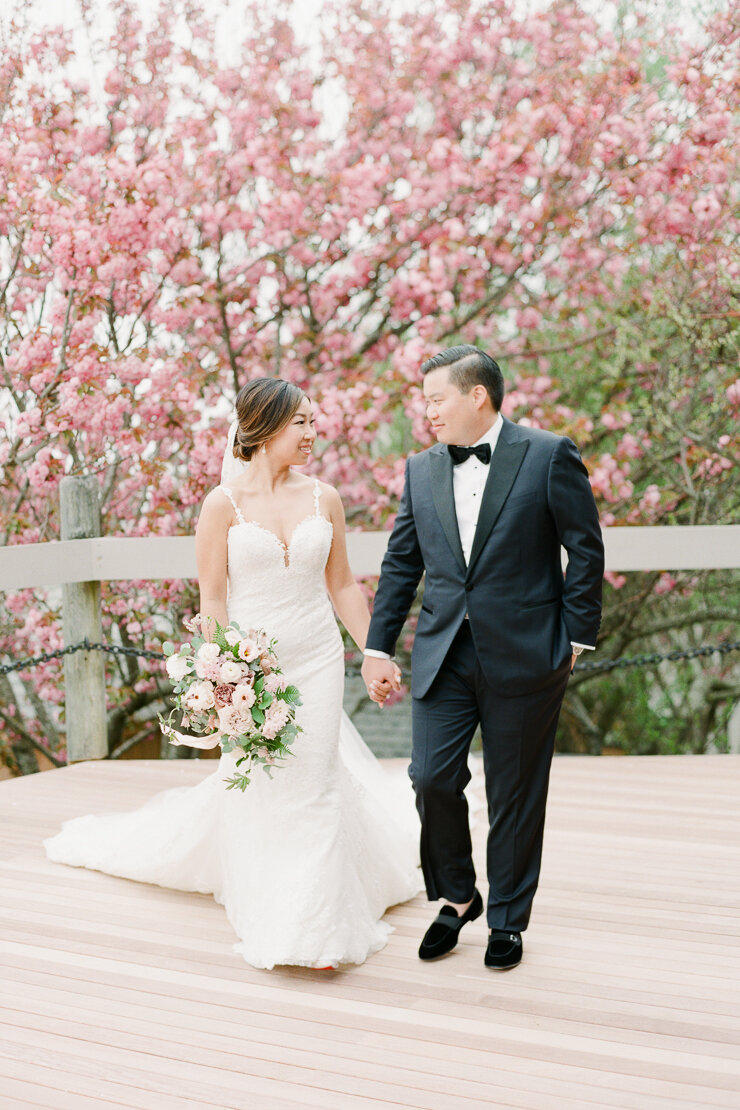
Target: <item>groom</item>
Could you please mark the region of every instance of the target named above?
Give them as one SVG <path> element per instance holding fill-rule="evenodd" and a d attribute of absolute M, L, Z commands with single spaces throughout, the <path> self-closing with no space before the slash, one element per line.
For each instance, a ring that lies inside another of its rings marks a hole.
<path fill-rule="evenodd" d="M 586 470 L 571 439 L 510 422 L 500 414 L 505 385 L 497 362 L 474 346 L 454 346 L 426 361 L 421 368 L 427 415 L 439 443 L 407 460 L 404 492 L 383 564 L 362 666 L 370 695 L 382 702 L 384 685 L 398 687 L 390 658 L 423 574 L 426 582 L 412 656 L 413 746 L 410 771 L 421 821 L 421 857 L 428 898 L 446 903 L 422 940 L 419 957 L 432 960 L 455 948 L 461 928 L 484 912 L 472 861 L 465 787 L 470 779 L 467 761 L 471 738 L 480 723 L 490 826 L 487 842 L 488 925 L 491 929 L 484 963 L 495 970 L 513 967 L 522 959 L 521 932 L 526 929 L 539 876 L 548 779 L 560 706 L 577 654 L 595 645 L 600 622 L 603 548 L 597 513 Z M 561 545 L 569 555 L 565 576 L 561 564 Z"/>

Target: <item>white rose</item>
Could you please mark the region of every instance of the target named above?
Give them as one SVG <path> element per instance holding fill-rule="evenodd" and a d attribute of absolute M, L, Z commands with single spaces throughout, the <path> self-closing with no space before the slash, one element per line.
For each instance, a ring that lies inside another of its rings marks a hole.
<path fill-rule="evenodd" d="M 201 645 L 197 653 L 197 658 L 205 663 L 214 663 L 217 659 L 220 653 L 220 648 L 218 644 L 214 642 L 206 642 Z"/>
<path fill-rule="evenodd" d="M 174 654 L 169 656 L 166 662 L 166 668 L 169 678 L 175 683 L 181 681 L 190 670 L 189 658 L 178 654 Z"/>
<path fill-rule="evenodd" d="M 241 634 L 235 629 L 229 628 L 224 631 L 224 637 L 229 645 L 233 646 L 239 642 L 241 638 Z"/>
<path fill-rule="evenodd" d="M 243 672 L 242 665 L 233 660 L 224 660 L 220 666 L 220 677 L 222 682 L 229 683 L 237 683 L 242 678 Z"/>

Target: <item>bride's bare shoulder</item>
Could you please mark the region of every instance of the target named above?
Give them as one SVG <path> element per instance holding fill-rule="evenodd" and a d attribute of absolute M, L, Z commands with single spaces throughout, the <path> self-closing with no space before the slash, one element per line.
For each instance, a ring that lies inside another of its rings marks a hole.
<path fill-rule="evenodd" d="M 321 495 L 334 493 L 336 495 L 336 490 L 331 485 L 312 475 L 293 472 L 294 490 L 302 492 L 306 490 L 313 491 L 316 483 L 318 480 Z"/>
<path fill-rule="evenodd" d="M 340 495 L 336 488 L 325 481 L 319 480 L 320 493 L 322 502 L 330 512 L 332 514 L 344 512 L 343 505 Z M 315 480 L 311 479 L 312 483 Z"/>
<path fill-rule="evenodd" d="M 217 524 L 228 521 L 234 513 L 232 504 L 225 487 L 217 486 L 206 495 L 202 504 L 199 519 L 205 523 L 212 523 Z M 231 486 L 227 487 L 231 492 Z"/>

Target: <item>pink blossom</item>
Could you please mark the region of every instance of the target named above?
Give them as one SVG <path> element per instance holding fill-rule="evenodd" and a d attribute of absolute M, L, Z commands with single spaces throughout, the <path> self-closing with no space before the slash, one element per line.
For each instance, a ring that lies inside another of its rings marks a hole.
<path fill-rule="evenodd" d="M 192 535 L 204 497 L 216 485 L 236 380 L 275 371 L 309 389 L 321 416 L 321 441 L 311 470 L 340 489 L 352 528 L 391 526 L 404 480 L 404 455 L 431 445 L 418 370 L 424 358 L 457 339 L 483 346 L 500 359 L 508 389 L 503 411 L 521 424 L 571 436 L 583 452 L 604 523 L 650 523 L 682 507 L 671 473 L 670 428 L 692 422 L 687 465 L 710 505 L 731 482 L 740 382 L 730 360 L 716 359 L 706 383 L 713 403 L 690 410 L 691 366 L 674 397 L 666 397 L 659 335 L 676 305 L 708 352 L 733 323 L 732 288 L 740 273 L 732 248 L 740 230 L 731 190 L 738 178 L 738 148 L 732 129 L 740 44 L 728 13 L 719 13 L 692 38 L 664 23 L 652 28 L 650 49 L 669 61 L 669 91 L 645 75 L 637 34 L 617 37 L 576 5 L 468 4 L 444 0 L 365 25 L 371 5 L 323 6 L 312 47 L 304 48 L 273 4 L 241 23 L 230 62 L 218 54 L 201 0 L 183 14 L 184 52 L 168 5 L 156 5 L 146 22 L 132 17 L 129 3 L 116 3 L 107 37 L 92 40 L 103 103 L 80 80 L 77 42 L 50 29 L 31 36 L 11 21 L 3 38 L 0 155 L 4 313 L 0 315 L 0 345 L 10 391 L 0 430 L 0 530 L 9 544 L 58 539 L 57 486 L 70 471 L 97 475 L 109 536 Z M 104 635 L 114 640 L 128 629 L 156 651 L 166 613 L 176 622 L 193 588 L 175 579 L 138 584 L 103 583 Z M 30 654 L 59 638 L 57 601 L 24 591 L 5 595 L 9 618 L 0 639 L 7 655 Z M 317 74 L 329 72 L 352 110 L 335 128 L 322 118 Z M 56 707 L 61 695 L 55 663 L 30 678 Z M 220 660 L 198 660 L 202 682 L 224 684 Z M 125 675 L 111 672 L 111 703 L 124 704 L 129 689 Z M 251 629 L 254 661 L 268 649 Z M 648 394 L 657 418 L 646 433 Z M 44 733 L 30 710 L 31 735 Z M 229 681 L 251 684 L 244 670 Z"/>
<path fill-rule="evenodd" d="M 611 571 L 606 571 L 604 575 L 607 582 L 616 590 L 622 589 L 626 584 L 627 580 L 625 576 Z"/>
<path fill-rule="evenodd" d="M 709 193 L 701 196 L 692 204 L 692 211 L 698 220 L 705 222 L 716 219 L 721 210 L 721 205 L 714 192 Z"/>

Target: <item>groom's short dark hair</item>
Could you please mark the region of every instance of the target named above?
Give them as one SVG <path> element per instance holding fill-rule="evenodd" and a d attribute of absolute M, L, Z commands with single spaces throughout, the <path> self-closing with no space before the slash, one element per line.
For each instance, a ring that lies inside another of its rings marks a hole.
<path fill-rule="evenodd" d="M 466 394 L 476 385 L 480 384 L 485 387 L 495 410 L 500 411 L 505 391 L 503 375 L 496 361 L 483 351 L 473 345 L 457 345 L 440 352 L 422 364 L 421 371 L 423 376 L 436 368 L 449 367 L 449 379 L 461 393 Z"/>

